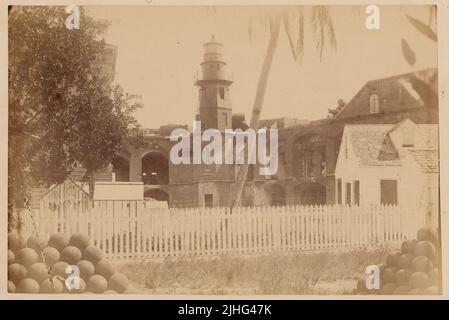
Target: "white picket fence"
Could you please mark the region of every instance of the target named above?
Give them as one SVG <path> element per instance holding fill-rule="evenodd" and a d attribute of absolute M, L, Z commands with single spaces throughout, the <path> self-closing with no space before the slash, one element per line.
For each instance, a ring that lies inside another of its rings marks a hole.
<path fill-rule="evenodd" d="M 266 253 L 278 251 L 330 250 L 371 247 L 381 245 L 397 244 L 410 236 L 406 225 L 410 209 L 405 210 L 395 206 L 298 206 L 274 207 L 235 208 L 231 214 L 227 208 L 195 208 L 157 209 L 145 207 L 145 201 L 89 201 L 80 203 L 64 201 L 33 212 L 37 232 L 34 228 L 29 213 L 22 213 L 22 220 L 29 233 L 38 233 L 40 237 L 46 237 L 55 232 L 62 232 L 69 235 L 78 232 L 87 233 L 96 245 L 103 249 L 109 259 L 143 259 L 182 256 L 205 256 L 209 255 Z"/>

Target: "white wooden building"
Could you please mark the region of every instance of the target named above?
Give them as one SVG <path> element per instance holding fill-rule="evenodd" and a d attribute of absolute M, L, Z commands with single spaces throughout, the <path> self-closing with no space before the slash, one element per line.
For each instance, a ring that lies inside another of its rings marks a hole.
<path fill-rule="evenodd" d="M 438 124 L 416 124 L 408 118 L 396 124 L 349 124 L 345 126 L 335 169 L 336 185 L 336 203 L 355 205 L 382 204 L 396 204 L 402 207 L 422 207 L 423 216 L 419 217 L 420 223 L 436 227 L 437 223 L 439 198 L 439 169 Z"/>

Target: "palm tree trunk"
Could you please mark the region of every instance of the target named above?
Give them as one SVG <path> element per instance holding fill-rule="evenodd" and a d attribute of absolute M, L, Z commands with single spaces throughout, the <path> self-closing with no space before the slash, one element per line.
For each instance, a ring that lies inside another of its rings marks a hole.
<path fill-rule="evenodd" d="M 249 127 L 257 131 L 259 124 L 260 116 L 262 109 L 266 88 L 272 63 L 279 35 L 281 22 L 281 15 L 275 15 L 270 22 L 270 37 L 267 49 L 258 83 L 254 104 L 253 106 L 251 119 Z M 249 166 L 249 163 L 246 163 L 240 167 L 234 187 L 231 192 L 229 204 L 231 211 L 233 207 L 239 205 L 243 189 L 245 184 Z M 247 150 L 247 141 L 245 141 L 245 150 Z"/>

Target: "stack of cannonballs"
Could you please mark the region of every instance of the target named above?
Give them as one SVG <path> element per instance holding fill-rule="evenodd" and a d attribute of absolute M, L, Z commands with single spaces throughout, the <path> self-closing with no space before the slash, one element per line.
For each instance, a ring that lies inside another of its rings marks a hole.
<path fill-rule="evenodd" d="M 380 272 L 380 290 L 367 290 L 365 279 L 359 279 L 354 293 L 359 294 L 405 295 L 435 295 L 439 294 L 440 278 L 438 266 L 440 257 L 440 251 L 438 237 L 434 231 L 429 228 L 421 228 L 417 234 L 417 239 L 404 241 L 401 246 L 401 250 L 392 251 L 386 256 L 385 263 L 378 265 Z"/>
<path fill-rule="evenodd" d="M 81 233 L 77 233 L 69 237 L 61 233 L 52 234 L 47 242 L 40 241 L 37 237 L 31 235 L 27 240 L 12 232 L 8 237 L 8 292 L 13 293 L 103 293 L 108 294 L 125 292 L 129 286 L 129 282 L 126 276 L 117 272 L 115 266 L 104 258 L 104 254 L 101 249 L 93 245 L 89 237 Z M 68 265 L 77 266 L 80 274 L 78 288 L 68 288 L 64 281 L 71 275 L 66 273 Z"/>

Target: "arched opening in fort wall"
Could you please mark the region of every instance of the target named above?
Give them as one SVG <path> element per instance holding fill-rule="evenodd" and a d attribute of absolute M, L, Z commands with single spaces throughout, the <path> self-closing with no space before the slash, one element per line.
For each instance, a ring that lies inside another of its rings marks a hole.
<path fill-rule="evenodd" d="M 143 185 L 167 185 L 169 182 L 169 160 L 162 154 L 158 152 L 152 152 L 145 154 L 142 158 L 142 172 L 141 170 Z"/>
<path fill-rule="evenodd" d="M 120 156 L 118 156 L 113 159 L 112 164 L 112 170 L 115 174 L 115 181 L 120 182 L 129 182 L 130 180 L 130 165 L 129 160 L 124 157 Z"/>

